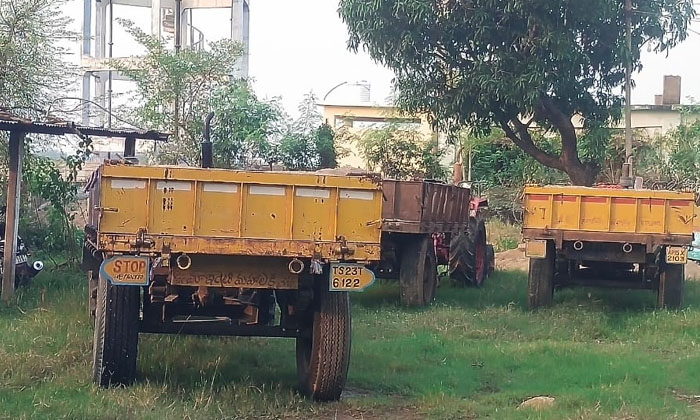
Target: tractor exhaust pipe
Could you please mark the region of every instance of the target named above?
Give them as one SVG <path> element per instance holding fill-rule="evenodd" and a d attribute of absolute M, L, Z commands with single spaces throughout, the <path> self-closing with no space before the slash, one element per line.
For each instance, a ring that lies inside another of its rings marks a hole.
<path fill-rule="evenodd" d="M 214 116 L 214 112 L 209 112 L 205 118 L 204 123 L 204 138 L 201 144 L 202 149 L 201 164 L 203 168 L 213 168 L 213 151 L 211 139 L 211 122 Z"/>

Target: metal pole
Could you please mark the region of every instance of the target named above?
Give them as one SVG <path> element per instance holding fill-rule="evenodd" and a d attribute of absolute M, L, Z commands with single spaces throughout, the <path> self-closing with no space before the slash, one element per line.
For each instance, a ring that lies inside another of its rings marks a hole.
<path fill-rule="evenodd" d="M 25 133 L 17 132 L 11 132 L 9 144 L 9 172 L 7 196 L 7 203 L 5 219 L 5 239 L 3 261 L 2 296 L 2 301 L 9 302 L 14 298 L 14 285 L 16 270 L 15 264 L 16 260 L 18 226 L 19 216 L 18 218 L 21 190 L 22 165 L 24 146 L 23 147 Z"/>
<path fill-rule="evenodd" d="M 625 0 L 626 41 L 627 51 L 628 55 L 626 64 L 625 85 L 625 162 L 623 165 L 620 184 L 627 187 L 632 186 L 632 156 L 633 152 L 632 147 L 631 103 L 631 84 L 632 62 L 632 42 L 631 29 L 632 5 L 631 0 Z"/>
<path fill-rule="evenodd" d="M 175 0 L 175 20 L 174 24 L 175 28 L 175 54 L 179 53 L 181 46 L 181 12 L 182 14 L 181 8 L 182 0 Z M 174 116 L 174 129 L 175 139 L 179 138 L 179 89 L 176 89 L 175 93 Z"/>
<path fill-rule="evenodd" d="M 113 82 L 113 76 L 110 62 L 110 67 L 108 73 L 108 93 L 107 97 L 108 103 L 108 128 L 111 128 L 112 114 L 112 104 Z M 113 2 L 114 1 L 110 0 L 109 5 L 110 22 L 109 27 L 108 56 L 110 60 L 113 58 L 113 25 L 114 21 L 113 12 Z"/>

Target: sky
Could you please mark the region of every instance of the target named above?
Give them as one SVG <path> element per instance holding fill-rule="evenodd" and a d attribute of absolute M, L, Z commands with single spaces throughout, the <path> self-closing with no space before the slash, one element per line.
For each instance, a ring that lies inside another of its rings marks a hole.
<path fill-rule="evenodd" d="M 391 90 L 392 72 L 378 65 L 365 53 L 352 53 L 346 49 L 347 30 L 337 13 L 337 0 L 251 0 L 250 43 L 250 76 L 257 94 L 265 98 L 279 97 L 286 110 L 294 116 L 298 104 L 307 92 L 314 92 L 321 100 L 331 88 L 339 83 L 365 80 L 371 84 L 371 102 L 384 103 Z M 682 102 L 686 103 L 689 96 L 700 100 L 700 79 L 698 69 L 700 65 L 700 23 L 695 22 L 691 29 L 699 33 L 690 32 L 686 41 L 666 54 L 655 54 L 644 50 L 642 56 L 643 70 L 634 76 L 636 87 L 633 92 L 633 104 L 653 104 L 655 94 L 661 94 L 664 74 L 682 76 Z M 227 14 L 219 11 L 208 11 L 194 17 L 194 25 L 203 28 L 209 40 L 226 35 L 228 29 Z M 121 6 L 115 8 L 115 16 L 127 18 L 148 30 L 150 20 L 149 9 Z M 123 31 L 115 27 L 115 56 L 134 52 L 134 44 Z M 350 87 L 343 87 L 333 92 L 328 98 L 328 102 L 340 102 L 357 98 L 358 91 Z M 82 0 L 70 0 L 64 11 L 75 18 L 75 30 L 79 32 L 82 19 Z M 73 50 L 79 52 L 77 42 Z"/>

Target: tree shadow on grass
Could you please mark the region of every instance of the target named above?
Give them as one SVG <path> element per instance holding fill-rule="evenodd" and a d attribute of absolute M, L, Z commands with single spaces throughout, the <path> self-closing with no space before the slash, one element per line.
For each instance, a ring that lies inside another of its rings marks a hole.
<path fill-rule="evenodd" d="M 143 382 L 182 389 L 186 391 L 201 391 L 203 387 L 217 389 L 225 386 L 250 387 L 260 391 L 273 388 L 294 393 L 296 388 L 296 371 L 294 339 L 231 337 L 206 337 L 151 335 L 142 335 L 139 349 L 138 372 L 138 382 Z"/>

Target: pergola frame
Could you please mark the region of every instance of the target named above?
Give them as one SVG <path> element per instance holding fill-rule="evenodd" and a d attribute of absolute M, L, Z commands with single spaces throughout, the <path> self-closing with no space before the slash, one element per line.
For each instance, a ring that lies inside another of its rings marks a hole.
<path fill-rule="evenodd" d="M 32 122 L 12 116 L 0 115 L 0 131 L 9 132 L 9 175 L 8 180 L 4 252 L 3 259 L 3 272 L 0 299 L 6 302 L 12 301 L 15 292 L 14 288 L 16 269 L 16 262 L 17 242 L 23 161 L 25 145 L 25 138 L 27 134 L 37 134 L 58 135 L 73 134 L 83 138 L 94 136 L 117 138 L 124 138 L 124 157 L 135 157 L 135 144 L 137 140 L 167 141 L 169 134 L 152 131 L 121 129 L 108 129 L 97 127 L 80 126 L 69 122 L 63 123 L 52 123 Z"/>

